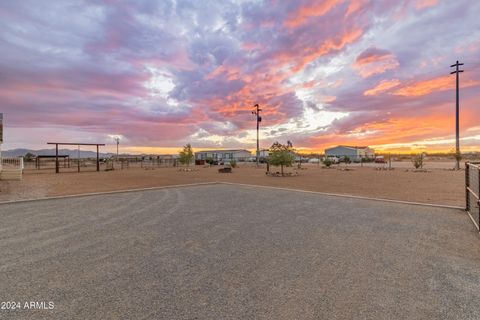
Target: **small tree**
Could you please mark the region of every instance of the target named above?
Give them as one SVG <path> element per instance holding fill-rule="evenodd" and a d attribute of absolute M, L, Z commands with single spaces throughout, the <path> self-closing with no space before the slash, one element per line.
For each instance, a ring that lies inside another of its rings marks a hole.
<path fill-rule="evenodd" d="M 416 155 L 412 155 L 412 159 L 411 160 L 416 170 L 417 169 L 423 168 L 424 157 L 423 153 Z"/>
<path fill-rule="evenodd" d="M 328 168 L 332 165 L 332 161 L 327 157 L 326 156 L 323 160 L 323 164 Z"/>
<path fill-rule="evenodd" d="M 28 161 L 32 161 L 36 156 L 33 154 L 29 152 L 24 155 L 24 160 L 28 162 Z"/>
<path fill-rule="evenodd" d="M 302 161 L 304 157 L 303 154 L 299 153 L 297 153 L 298 158 L 299 158 L 298 167 L 300 170 L 302 163 Z"/>
<path fill-rule="evenodd" d="M 345 156 L 344 159 L 345 165 L 347 165 L 351 163 L 351 161 L 349 157 L 347 156 Z"/>
<path fill-rule="evenodd" d="M 192 161 L 194 157 L 191 145 L 189 144 L 188 144 L 184 146 L 182 151 L 179 154 L 179 159 L 178 159 L 181 164 L 189 166 L 190 162 Z"/>
<path fill-rule="evenodd" d="M 269 164 L 276 166 L 281 166 L 281 173 L 282 177 L 285 174 L 283 170 L 284 166 L 292 166 L 295 158 L 293 146 L 291 142 L 289 140 L 285 146 L 277 142 L 272 145 L 270 149 L 270 153 L 268 159 Z"/>

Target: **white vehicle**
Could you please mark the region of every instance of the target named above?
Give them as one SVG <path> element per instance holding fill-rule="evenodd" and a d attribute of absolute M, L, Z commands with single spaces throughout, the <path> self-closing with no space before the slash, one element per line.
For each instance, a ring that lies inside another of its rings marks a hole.
<path fill-rule="evenodd" d="M 340 159 L 338 157 L 334 156 L 328 156 L 325 158 L 335 164 L 339 163 L 340 161 Z"/>
<path fill-rule="evenodd" d="M 321 161 L 317 158 L 312 158 L 308 160 L 308 163 L 318 163 Z"/>

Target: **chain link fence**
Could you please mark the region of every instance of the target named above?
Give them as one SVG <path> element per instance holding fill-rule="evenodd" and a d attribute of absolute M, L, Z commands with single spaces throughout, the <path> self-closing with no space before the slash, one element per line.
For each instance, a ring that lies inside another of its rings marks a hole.
<path fill-rule="evenodd" d="M 480 231 L 480 209 L 479 205 L 480 203 L 479 199 L 480 193 L 480 162 L 466 162 L 465 165 L 466 168 L 465 173 L 466 197 L 466 210 L 478 230 Z"/>

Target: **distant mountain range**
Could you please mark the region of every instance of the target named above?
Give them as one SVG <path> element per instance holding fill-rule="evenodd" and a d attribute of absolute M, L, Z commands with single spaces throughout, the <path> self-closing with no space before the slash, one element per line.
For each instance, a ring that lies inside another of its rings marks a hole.
<path fill-rule="evenodd" d="M 2 157 L 13 157 L 24 156 L 29 153 L 36 155 L 55 155 L 55 149 L 45 149 L 37 150 L 25 149 L 21 148 L 17 149 L 2 151 Z M 78 158 L 78 150 L 63 149 L 59 149 L 59 155 L 67 155 L 73 158 Z M 80 148 L 80 158 L 92 158 L 96 157 L 96 152 L 87 150 L 83 151 Z M 116 154 L 110 153 L 99 153 L 100 158 L 107 158 L 112 156 Z"/>

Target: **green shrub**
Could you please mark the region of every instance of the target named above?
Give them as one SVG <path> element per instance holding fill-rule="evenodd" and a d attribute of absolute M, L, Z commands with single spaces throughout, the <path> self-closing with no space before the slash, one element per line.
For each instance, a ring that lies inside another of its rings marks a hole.
<path fill-rule="evenodd" d="M 231 168 L 236 168 L 237 167 L 237 163 L 236 160 L 231 160 L 230 163 Z"/>
<path fill-rule="evenodd" d="M 323 162 L 323 163 L 326 167 L 330 167 L 332 165 L 332 161 L 330 159 L 326 158 L 324 158 L 322 162 Z"/>

